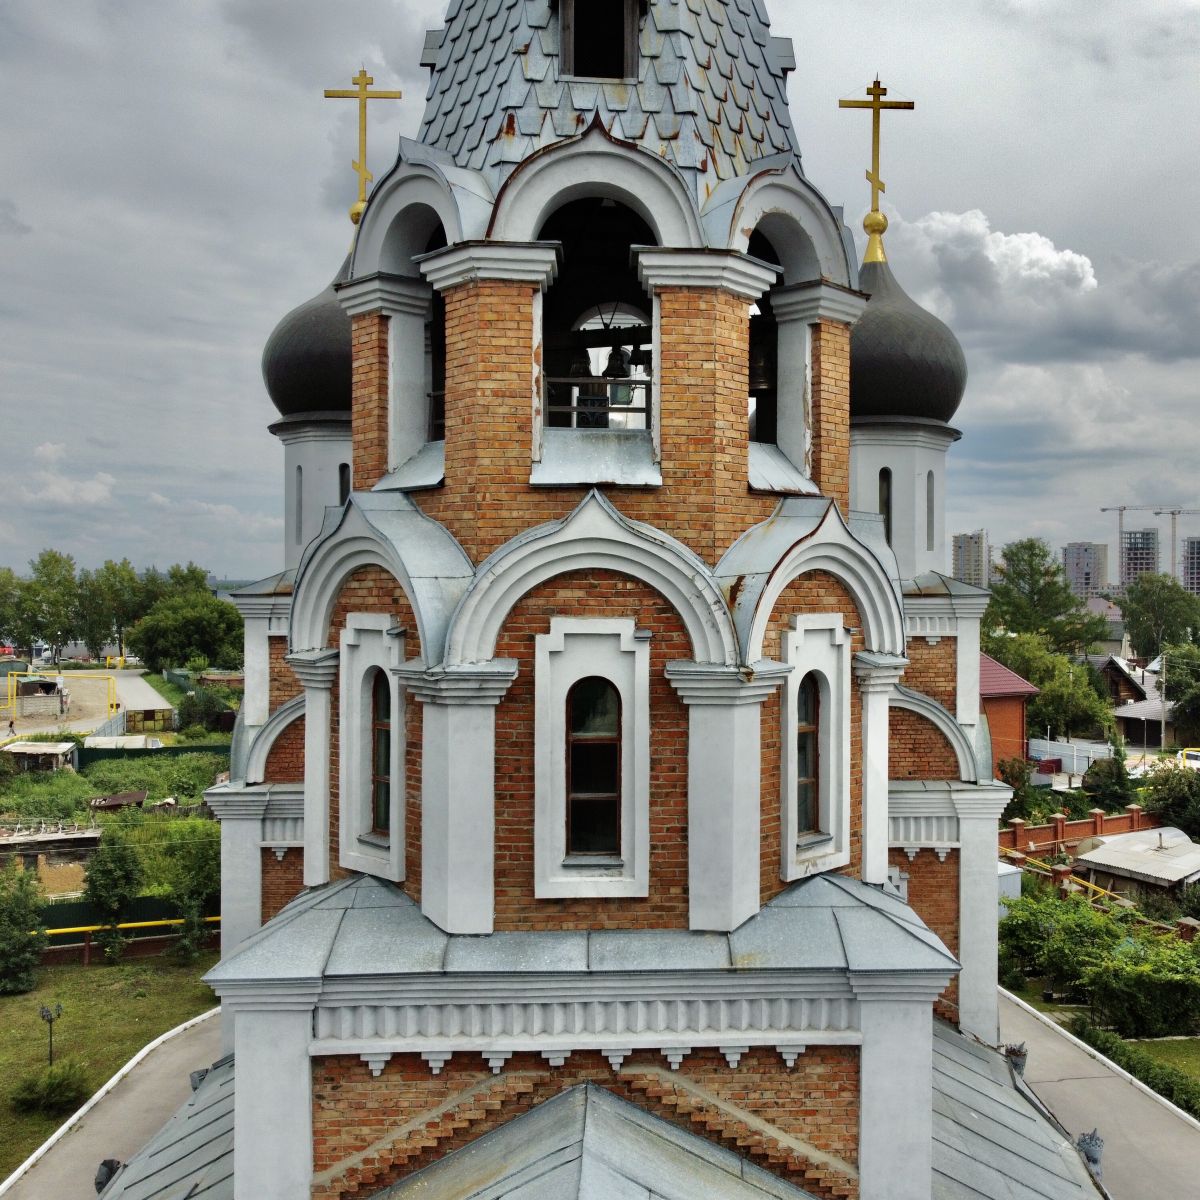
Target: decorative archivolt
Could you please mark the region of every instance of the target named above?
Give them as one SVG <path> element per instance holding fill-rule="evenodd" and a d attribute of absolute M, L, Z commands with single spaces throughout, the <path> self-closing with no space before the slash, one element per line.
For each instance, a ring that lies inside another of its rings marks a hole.
<path fill-rule="evenodd" d="M 938 702 L 925 695 L 897 685 L 889 700 L 890 707 L 910 711 L 930 722 L 945 738 L 955 753 L 961 782 L 979 783 L 979 774 L 974 745 L 949 711 Z"/>
<path fill-rule="evenodd" d="M 294 721 L 303 717 L 305 712 L 305 698 L 302 694 L 286 702 L 274 710 L 264 725 L 257 730 L 248 750 L 244 782 L 248 784 L 264 783 L 267 759 L 277 740 Z"/>
<path fill-rule="evenodd" d="M 614 139 L 596 123 L 581 136 L 547 146 L 525 159 L 506 181 L 497 198 L 487 237 L 498 240 L 522 242 L 535 240 L 547 217 L 563 204 L 583 197 L 600 196 L 617 200 L 639 214 L 654 231 L 658 245 L 678 249 L 699 248 L 704 245 L 703 233 L 687 184 L 670 164 L 641 148 Z"/>
<path fill-rule="evenodd" d="M 445 662 L 447 666 L 484 662 L 492 658 L 497 638 L 508 614 L 521 597 L 546 580 L 569 571 L 605 569 L 640 579 L 662 594 L 680 614 L 692 644 L 695 661 L 733 666 L 738 662 L 737 639 L 723 595 L 707 566 L 681 543 L 647 525 L 627 519 L 594 489 L 567 518 L 538 527 L 502 546 L 483 563 L 453 616 L 446 642 Z"/>

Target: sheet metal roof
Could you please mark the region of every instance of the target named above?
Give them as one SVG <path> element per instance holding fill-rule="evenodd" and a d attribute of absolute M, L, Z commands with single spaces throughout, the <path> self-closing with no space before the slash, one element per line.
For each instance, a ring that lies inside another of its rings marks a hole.
<path fill-rule="evenodd" d="M 417 1191 L 429 1200 L 506 1196 L 558 1200 L 698 1196 L 753 1200 L 765 1197 L 802 1200 L 807 1193 L 762 1171 L 722 1147 L 684 1131 L 598 1089 L 576 1087 L 407 1180 L 376 1194 L 375 1200 L 401 1200 Z M 1013 1077 L 1003 1057 L 941 1022 L 934 1022 L 933 1200 L 1094 1200 L 1099 1194 L 1069 1140 Z M 232 1200 L 234 1063 L 227 1058 L 216 1064 L 192 1097 L 127 1165 L 104 1192 L 101 1200 Z M 478 1170 L 476 1191 L 460 1191 L 463 1170 Z M 675 1180 L 690 1190 L 671 1191 Z"/>
<path fill-rule="evenodd" d="M 427 39 L 427 60 L 432 68 L 420 140 L 449 152 L 459 166 L 480 171 L 496 189 L 519 163 L 542 146 L 585 132 L 596 117 L 613 137 L 640 145 L 667 160 L 696 181 L 695 194 L 699 202 L 721 181 L 744 174 L 749 163 L 783 152 L 799 155 L 787 105 L 785 72 L 795 66 L 789 40 L 771 37 L 763 0 L 650 0 L 640 31 L 637 80 L 608 82 L 559 76 L 559 17 L 551 0 L 452 0 L 444 29 Z"/>
<path fill-rule="evenodd" d="M 232 1055 L 216 1062 L 187 1102 L 173 1114 L 160 1131 L 127 1163 L 101 1194 L 103 1200 L 233 1200 L 234 1065 Z"/>
<path fill-rule="evenodd" d="M 1076 861 L 1087 866 L 1124 877 L 1160 885 L 1197 882 L 1200 878 L 1200 845 L 1195 843 L 1182 831 L 1172 826 L 1090 839 L 1079 846 L 1082 853 L 1076 853 Z"/>
<path fill-rule="evenodd" d="M 484 936 L 455 936 L 441 931 L 400 888 L 368 876 L 357 876 L 305 892 L 205 977 L 219 992 L 224 984 L 328 978 L 482 973 L 537 974 L 723 970 L 757 970 L 951 973 L 959 965 L 940 940 L 906 904 L 876 888 L 841 875 L 821 875 L 795 883 L 732 933 L 644 930 L 502 932 Z"/>
<path fill-rule="evenodd" d="M 980 652 L 980 695 L 984 698 L 1018 696 L 1029 696 L 1039 694 L 1040 689 L 987 654 Z"/>

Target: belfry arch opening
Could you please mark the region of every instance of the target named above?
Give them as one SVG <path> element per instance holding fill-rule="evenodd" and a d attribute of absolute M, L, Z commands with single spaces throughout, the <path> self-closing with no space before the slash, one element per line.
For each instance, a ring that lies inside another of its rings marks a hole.
<path fill-rule="evenodd" d="M 558 278 L 546 294 L 543 313 L 545 356 L 544 422 L 550 428 L 644 431 L 651 428 L 652 369 L 652 300 L 640 284 L 631 253 L 632 246 L 656 244 L 654 232 L 636 212 L 610 197 L 589 197 L 569 201 L 547 217 L 537 239 L 562 243 L 562 259 Z"/>

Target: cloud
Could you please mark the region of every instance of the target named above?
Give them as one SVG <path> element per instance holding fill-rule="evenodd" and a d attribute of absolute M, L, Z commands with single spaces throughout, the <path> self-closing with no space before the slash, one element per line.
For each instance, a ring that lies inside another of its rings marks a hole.
<path fill-rule="evenodd" d="M 44 442 L 34 448 L 33 455 L 36 461 L 49 465 L 57 464 L 66 456 L 66 443 Z"/>
<path fill-rule="evenodd" d="M 6 236 L 19 237 L 27 235 L 33 232 L 33 228 L 20 219 L 15 202 L 8 198 L 0 197 L 0 237 Z"/>
<path fill-rule="evenodd" d="M 98 472 L 87 479 L 53 471 L 41 470 L 32 473 L 23 489 L 24 501 L 34 509 L 57 511 L 93 508 L 111 505 L 114 500 L 115 477 L 105 472 Z"/>

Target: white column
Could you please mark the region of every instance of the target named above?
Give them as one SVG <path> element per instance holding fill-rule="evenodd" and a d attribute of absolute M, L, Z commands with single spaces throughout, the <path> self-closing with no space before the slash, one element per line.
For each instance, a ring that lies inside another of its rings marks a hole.
<path fill-rule="evenodd" d="M 262 887 L 261 857 L 263 832 L 262 821 L 268 799 L 267 789 L 232 790 L 226 785 L 205 792 L 204 799 L 221 824 L 221 957 L 227 958 L 241 942 L 260 927 Z"/>
<path fill-rule="evenodd" d="M 768 662 L 757 663 L 752 670 L 686 662 L 667 663 L 666 676 L 689 709 L 688 777 L 689 928 L 697 930 L 730 931 L 760 910 L 761 740 L 761 705 L 792 670 L 789 666 Z"/>
<path fill-rule="evenodd" d="M 269 616 L 243 611 L 244 627 L 244 687 L 242 713 L 245 726 L 255 728 L 264 724 L 269 716 Z"/>
<path fill-rule="evenodd" d="M 304 846 L 304 886 L 309 887 L 327 883 L 330 877 L 330 849 L 329 826 L 330 821 L 331 713 L 331 690 L 338 671 L 340 653 L 332 648 L 293 653 L 286 657 L 305 689 Z"/>
<path fill-rule="evenodd" d="M 889 832 L 888 798 L 889 794 L 889 698 L 907 663 L 906 659 L 894 656 L 865 652 L 855 656 L 854 673 L 859 682 L 862 710 L 862 879 L 870 884 L 884 884 L 887 879 Z"/>
<path fill-rule="evenodd" d="M 456 934 L 488 934 L 494 928 L 494 879 L 495 709 L 517 674 L 516 662 L 498 659 L 487 664 L 427 670 L 413 662 L 395 671 L 415 698 L 424 704 L 422 731 L 422 859 L 421 904 L 423 913 L 444 931 Z"/>
<path fill-rule="evenodd" d="M 293 1200 L 310 1195 L 313 1170 L 311 1059 L 307 1050 L 312 1036 L 312 1010 L 316 1000 L 316 993 L 273 998 L 269 1010 L 235 1009 L 235 1049 L 237 1080 L 234 1114 L 235 1200 Z"/>
<path fill-rule="evenodd" d="M 958 816 L 959 836 L 959 959 L 963 967 L 959 979 L 959 1023 L 962 1030 L 993 1046 L 998 1042 L 997 958 L 998 946 L 998 887 L 997 854 L 998 820 L 1013 791 L 999 784 L 953 791 L 952 798 Z"/>
<path fill-rule="evenodd" d="M 932 1163 L 933 1051 L 932 1005 L 937 991 L 949 982 L 949 974 L 908 983 L 901 977 L 876 978 L 851 975 L 851 984 L 858 998 L 862 1038 L 860 1066 L 859 1200 L 930 1200 Z"/>
<path fill-rule="evenodd" d="M 778 398 L 777 445 L 792 464 L 807 475 L 811 475 L 811 451 L 812 433 L 809 423 L 811 400 L 811 328 L 823 321 L 834 321 L 853 325 L 868 302 L 862 294 L 825 281 L 818 280 L 798 285 L 774 288 L 769 297 L 777 328 L 777 392 Z"/>

